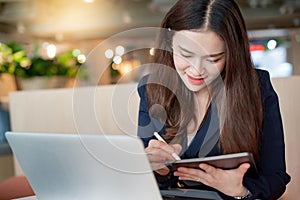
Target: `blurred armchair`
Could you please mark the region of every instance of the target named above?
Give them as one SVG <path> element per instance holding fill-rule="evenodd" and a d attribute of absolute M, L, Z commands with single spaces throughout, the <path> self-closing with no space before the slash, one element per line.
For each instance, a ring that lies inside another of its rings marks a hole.
<path fill-rule="evenodd" d="M 10 200 L 12 199 L 25 197 L 34 195 L 34 193 L 26 177 L 24 176 L 15 176 L 10 178 L 9 178 L 1 182 L 0 183 L 0 199 L 3 200 Z"/>

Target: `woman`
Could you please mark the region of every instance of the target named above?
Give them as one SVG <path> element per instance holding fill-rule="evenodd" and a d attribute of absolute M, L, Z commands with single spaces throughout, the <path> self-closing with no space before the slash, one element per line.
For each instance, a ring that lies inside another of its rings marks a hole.
<path fill-rule="evenodd" d="M 277 96 L 271 85 L 269 75 L 266 71 L 254 70 L 249 51 L 249 44 L 244 20 L 236 3 L 232 0 L 179 0 L 166 15 L 162 23 L 162 30 L 158 41 L 159 47 L 155 52 L 157 66 L 150 74 L 141 80 L 138 88 L 140 97 L 139 124 L 138 135 L 143 139 L 150 163 L 161 188 L 179 187 L 215 190 L 225 199 L 277 199 L 283 194 L 290 179 L 286 172 L 285 159 L 285 150 L 282 124 Z M 255 159 L 259 176 L 253 177 L 247 173 L 250 164 L 245 163 L 232 170 L 222 170 L 206 164 L 201 164 L 198 169 L 180 167 L 175 173 L 165 166 L 165 161 L 174 160 L 171 153 L 178 153 L 182 159 L 225 154 L 238 152 L 251 152 Z M 155 139 L 152 134 L 157 131 L 162 135 L 168 144 Z"/>

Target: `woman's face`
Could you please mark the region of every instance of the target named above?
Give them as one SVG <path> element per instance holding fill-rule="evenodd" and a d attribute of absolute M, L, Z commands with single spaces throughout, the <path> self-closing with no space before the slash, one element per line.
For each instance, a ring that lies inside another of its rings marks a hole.
<path fill-rule="evenodd" d="M 176 70 L 179 75 L 189 90 L 196 92 L 200 91 L 208 85 L 219 76 L 225 65 L 225 45 L 224 41 L 213 32 L 209 31 L 193 31 L 183 30 L 175 33 L 173 39 L 173 57 L 175 65 Z"/>

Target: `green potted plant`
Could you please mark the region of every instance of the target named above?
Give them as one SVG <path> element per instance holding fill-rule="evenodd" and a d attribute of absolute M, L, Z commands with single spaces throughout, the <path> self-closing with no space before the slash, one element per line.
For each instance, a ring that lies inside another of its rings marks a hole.
<path fill-rule="evenodd" d="M 72 55 L 72 50 L 67 51 L 57 56 L 52 59 L 46 58 L 41 57 L 38 53 L 38 49 L 37 44 L 32 56 L 30 58 L 21 45 L 15 43 L 11 43 L 3 44 L 3 42 L 0 46 L 0 73 L 7 73 L 15 75 L 16 79 L 17 88 L 22 89 L 29 88 L 25 85 L 29 85 L 33 86 L 32 89 L 44 88 L 63 87 L 66 81 L 72 78 L 76 77 L 78 71 L 81 65 L 78 61 L 76 57 Z"/>

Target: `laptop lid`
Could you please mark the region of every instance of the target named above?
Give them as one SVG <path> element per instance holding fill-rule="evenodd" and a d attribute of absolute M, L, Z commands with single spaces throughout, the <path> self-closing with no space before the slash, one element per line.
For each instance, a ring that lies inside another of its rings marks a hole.
<path fill-rule="evenodd" d="M 162 199 L 160 192 L 146 156 L 144 152 L 144 148 L 142 143 L 139 139 L 124 135 L 87 135 L 65 134 L 35 133 L 29 133 L 7 132 L 6 135 L 8 141 L 32 187 L 38 199 L 46 200 L 67 199 L 98 199 L 123 200 L 127 199 L 134 200 L 151 200 Z"/>

